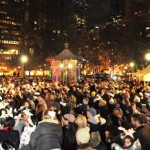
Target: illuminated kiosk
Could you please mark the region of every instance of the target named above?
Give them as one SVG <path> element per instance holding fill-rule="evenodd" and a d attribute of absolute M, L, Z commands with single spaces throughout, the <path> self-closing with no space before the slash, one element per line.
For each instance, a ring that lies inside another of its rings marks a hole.
<path fill-rule="evenodd" d="M 61 81 L 63 83 L 69 83 L 76 82 L 80 80 L 80 69 L 81 65 L 79 61 L 77 60 L 82 57 L 79 57 L 74 55 L 69 49 L 69 45 L 68 43 L 64 43 L 64 50 L 62 52 L 55 56 L 50 58 L 47 58 L 46 61 L 48 61 L 50 64 L 50 73 L 52 81 L 56 81 L 57 82 Z"/>

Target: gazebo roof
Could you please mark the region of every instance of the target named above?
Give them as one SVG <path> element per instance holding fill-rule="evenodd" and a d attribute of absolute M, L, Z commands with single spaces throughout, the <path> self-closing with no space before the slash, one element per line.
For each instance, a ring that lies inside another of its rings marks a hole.
<path fill-rule="evenodd" d="M 76 60 L 79 58 L 73 54 L 69 49 L 69 45 L 66 41 L 66 43 L 64 43 L 64 50 L 56 56 L 55 55 L 54 59 L 63 60 L 68 59 L 72 59 Z"/>

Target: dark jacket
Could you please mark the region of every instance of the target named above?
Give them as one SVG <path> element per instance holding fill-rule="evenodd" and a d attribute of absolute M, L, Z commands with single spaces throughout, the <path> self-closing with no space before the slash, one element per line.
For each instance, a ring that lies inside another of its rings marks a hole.
<path fill-rule="evenodd" d="M 64 135 L 62 148 L 65 150 L 76 150 L 76 128 L 75 124 L 71 123 L 67 126 L 64 126 L 63 129 L 63 135 Z"/>
<path fill-rule="evenodd" d="M 99 146 L 94 148 L 97 150 L 107 150 L 107 148 L 105 144 L 103 144 L 105 143 L 101 141 L 99 145 L 97 145 Z"/>
<path fill-rule="evenodd" d="M 8 143 L 16 149 L 14 150 L 18 150 L 20 141 L 19 136 L 19 132 L 15 130 L 11 130 L 3 131 L 5 130 L 0 130 L 0 144 L 2 142 L 3 143 L 7 142 Z"/>
<path fill-rule="evenodd" d="M 137 138 L 138 139 L 139 139 L 141 146 L 141 150 L 150 150 L 150 125 L 146 124 L 137 128 L 135 133 L 133 134 L 136 141 Z"/>
<path fill-rule="evenodd" d="M 62 143 L 63 134 L 62 133 L 62 129 L 58 124 L 57 122 L 51 119 L 46 119 L 48 120 L 45 120 L 38 124 L 35 130 L 31 135 L 29 145 L 31 149 L 32 150 L 47 150 L 56 148 L 60 148 Z"/>

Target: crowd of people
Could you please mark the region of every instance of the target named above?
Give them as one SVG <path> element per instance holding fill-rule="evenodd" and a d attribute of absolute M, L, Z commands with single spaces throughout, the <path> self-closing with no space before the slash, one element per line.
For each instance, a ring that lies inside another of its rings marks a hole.
<path fill-rule="evenodd" d="M 150 150 L 150 92 L 150 86 L 137 83 L 133 80 L 124 82 L 123 80 L 115 81 L 111 80 L 103 81 L 91 79 L 92 80 L 84 80 L 78 83 L 65 84 L 52 82 L 47 80 L 42 80 L 42 78 L 26 78 L 22 79 L 17 77 L 7 78 L 9 77 L 1 77 L 0 80 L 0 150 L 69 150 Z"/>

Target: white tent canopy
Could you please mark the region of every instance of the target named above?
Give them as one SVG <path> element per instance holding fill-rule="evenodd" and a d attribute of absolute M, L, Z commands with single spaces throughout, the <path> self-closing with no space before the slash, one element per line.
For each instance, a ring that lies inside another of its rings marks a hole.
<path fill-rule="evenodd" d="M 150 65 L 147 66 L 147 67 L 142 70 L 135 73 L 135 76 L 138 77 L 139 81 L 150 81 Z"/>

